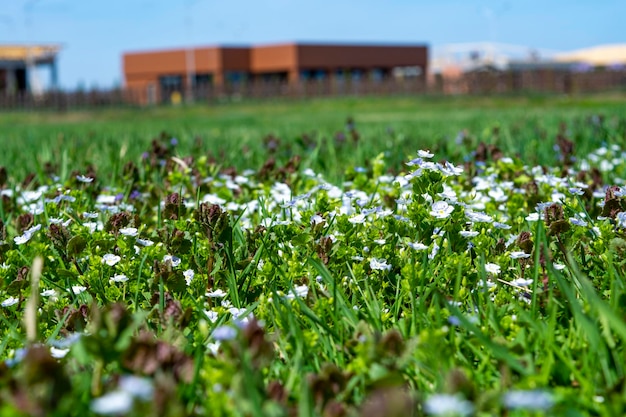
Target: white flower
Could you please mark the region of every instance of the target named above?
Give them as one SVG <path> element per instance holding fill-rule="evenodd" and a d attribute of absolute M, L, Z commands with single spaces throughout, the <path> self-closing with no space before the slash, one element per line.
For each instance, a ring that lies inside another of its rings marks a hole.
<path fill-rule="evenodd" d="M 211 342 L 207 343 L 207 347 L 209 351 L 213 356 L 217 356 L 218 352 L 219 354 L 219 349 L 221 344 L 218 340 L 217 342 Z"/>
<path fill-rule="evenodd" d="M 471 210 L 466 210 L 466 216 L 470 222 L 475 223 L 489 223 L 493 222 L 493 218 L 490 216 L 484 213 L 480 212 L 475 212 Z"/>
<path fill-rule="evenodd" d="M 29 241 L 32 236 L 30 233 L 24 233 L 23 235 L 17 236 L 14 238 L 14 242 L 18 245 L 21 245 Z"/>
<path fill-rule="evenodd" d="M 567 267 L 563 264 L 562 264 L 557 263 L 553 264 L 554 269 L 558 270 L 559 271 L 563 270 Z"/>
<path fill-rule="evenodd" d="M 626 196 L 626 187 L 622 186 L 620 189 L 615 191 L 614 194 L 617 197 L 621 197 L 619 198 Z"/>
<path fill-rule="evenodd" d="M 324 219 L 321 215 L 317 214 L 311 216 L 310 222 L 312 226 L 315 226 L 324 223 L 325 220 Z"/>
<path fill-rule="evenodd" d="M 115 204 L 115 199 L 116 199 L 115 195 L 101 195 L 103 194 L 97 196 L 96 203 L 99 204 L 110 205 Z"/>
<path fill-rule="evenodd" d="M 93 219 L 94 219 L 98 218 L 99 214 L 100 213 L 94 212 L 83 212 L 83 214 L 82 214 L 84 218 Z"/>
<path fill-rule="evenodd" d="M 36 202 L 38 203 L 34 203 L 24 206 L 24 209 L 30 213 L 34 215 L 38 215 L 43 213 L 44 211 L 44 204 L 40 202 Z"/>
<path fill-rule="evenodd" d="M 71 291 L 76 295 L 81 293 L 85 291 L 86 289 L 86 287 L 84 286 L 76 285 L 71 287 Z"/>
<path fill-rule="evenodd" d="M 183 276 L 185 277 L 186 285 L 189 286 L 195 275 L 195 273 L 193 270 L 189 269 L 183 272 Z"/>
<path fill-rule="evenodd" d="M 430 215 L 436 218 L 440 219 L 444 219 L 450 216 L 454 209 L 455 208 L 444 201 L 437 201 L 432 204 L 431 207 Z"/>
<path fill-rule="evenodd" d="M 138 233 L 138 229 L 133 227 L 126 227 L 128 228 L 123 228 L 119 229 L 119 231 L 122 235 L 134 237 L 135 235 L 136 237 Z"/>
<path fill-rule="evenodd" d="M 419 150 L 418 152 L 418 156 L 421 158 L 431 158 L 435 155 L 427 150 Z"/>
<path fill-rule="evenodd" d="M 392 266 L 386 263 L 388 262 L 384 259 L 380 259 L 372 258 L 370 262 L 370 268 L 373 270 L 390 270 Z"/>
<path fill-rule="evenodd" d="M 512 259 L 516 259 L 529 258 L 530 256 L 530 254 L 528 254 L 522 251 L 515 251 L 510 253 L 510 258 Z"/>
<path fill-rule="evenodd" d="M 208 194 L 203 197 L 203 198 L 202 202 L 206 202 L 210 204 L 224 205 L 227 201 L 213 194 Z"/>
<path fill-rule="evenodd" d="M 526 216 L 525 220 L 531 222 L 539 221 L 540 217 L 539 213 L 531 213 L 527 216 Z"/>
<path fill-rule="evenodd" d="M 406 163 L 407 166 L 412 166 L 416 165 L 421 166 L 423 162 L 422 158 L 420 158 L 418 157 Z"/>
<path fill-rule="evenodd" d="M 510 282 L 511 284 L 512 285 L 518 287 L 525 287 L 531 285 L 533 281 L 532 279 L 527 279 L 517 278 Z"/>
<path fill-rule="evenodd" d="M 61 349 L 53 347 L 50 347 L 50 352 L 52 357 L 58 359 L 60 359 L 66 356 L 69 351 L 69 349 Z"/>
<path fill-rule="evenodd" d="M 376 213 L 376 217 L 379 218 L 383 218 L 389 216 L 393 214 L 393 211 L 389 209 L 384 209 L 380 211 L 377 211 Z"/>
<path fill-rule="evenodd" d="M 11 296 L 3 301 L 0 305 L 3 307 L 9 307 L 14 305 L 18 303 L 19 301 L 19 299 Z"/>
<path fill-rule="evenodd" d="M 295 286 L 294 290 L 290 290 L 289 294 L 287 294 L 286 298 L 289 299 L 293 299 L 297 297 L 302 298 L 306 298 L 308 294 L 309 289 L 306 285 L 302 285 L 300 286 Z"/>
<path fill-rule="evenodd" d="M 437 254 L 438 254 L 440 247 L 435 241 L 433 244 L 433 247 L 431 251 L 428 256 L 429 261 L 430 260 L 434 259 Z"/>
<path fill-rule="evenodd" d="M 56 340 L 50 340 L 49 342 L 52 346 L 57 348 L 60 349 L 68 349 L 74 344 L 82 337 L 82 333 L 78 333 L 74 332 L 76 333 L 72 333 L 65 338 Z"/>
<path fill-rule="evenodd" d="M 126 275 L 122 274 L 116 274 L 109 280 L 112 282 L 114 282 L 119 283 L 128 281 L 128 277 Z"/>
<path fill-rule="evenodd" d="M 93 182 L 94 178 L 85 176 L 83 175 L 77 175 L 76 178 L 79 182 L 85 183 L 89 183 Z"/>
<path fill-rule="evenodd" d="M 616 218 L 617 226 L 621 228 L 626 228 L 626 212 L 619 212 L 618 214 L 617 212 Z"/>
<path fill-rule="evenodd" d="M 18 204 L 22 204 L 26 202 L 30 202 L 41 199 L 43 193 L 41 189 L 39 189 L 35 191 L 24 191 L 18 199 Z"/>
<path fill-rule="evenodd" d="M 570 217 L 569 219 L 572 224 L 577 226 L 586 227 L 588 223 L 585 221 L 581 219 L 573 217 Z"/>
<path fill-rule="evenodd" d="M 137 240 L 136 238 L 136 243 L 143 246 L 151 246 L 155 243 L 152 241 L 147 239 L 143 239 L 139 238 Z"/>
<path fill-rule="evenodd" d="M 474 408 L 473 404 L 462 397 L 458 395 L 444 394 L 436 394 L 429 397 L 424 404 L 424 410 L 428 415 L 443 416 L 457 415 L 464 416 L 472 415 Z"/>
<path fill-rule="evenodd" d="M 518 235 L 516 234 L 511 234 L 505 243 L 505 244 L 507 248 L 515 242 L 517 241 L 518 237 Z"/>
<path fill-rule="evenodd" d="M 419 251 L 425 250 L 429 247 L 419 242 L 410 242 L 406 244 L 414 250 Z"/>
<path fill-rule="evenodd" d="M 566 198 L 565 194 L 558 192 L 553 192 L 551 196 L 551 201 L 557 203 L 562 203 L 565 198 Z"/>
<path fill-rule="evenodd" d="M 84 226 L 90 229 L 90 233 L 94 233 L 95 231 L 99 229 L 101 230 L 102 228 L 101 224 L 98 222 L 84 222 L 83 225 Z"/>
<path fill-rule="evenodd" d="M 107 265 L 112 266 L 116 265 L 121 259 L 121 257 L 113 254 L 105 254 L 102 258 L 102 263 L 106 263 Z"/>
<path fill-rule="evenodd" d="M 24 233 L 33 234 L 41 229 L 42 225 L 41 224 L 37 224 L 24 231 Z"/>
<path fill-rule="evenodd" d="M 599 167 L 600 171 L 606 172 L 610 171 L 614 169 L 614 165 L 610 162 L 606 160 L 602 160 Z"/>
<path fill-rule="evenodd" d="M 237 333 L 236 329 L 230 326 L 219 326 L 212 332 L 212 336 L 214 340 L 221 341 L 225 341 L 234 339 L 236 337 Z"/>
<path fill-rule="evenodd" d="M 152 382 L 150 379 L 144 377 L 140 377 L 132 375 L 124 375 L 120 377 L 119 384 L 119 388 L 124 391 L 132 395 L 133 397 L 143 399 L 141 400 L 147 401 L 151 399 L 153 395 L 154 390 Z"/>
<path fill-rule="evenodd" d="M 510 409 L 520 409 L 536 411 L 540 410 L 544 411 L 550 409 L 554 404 L 554 400 L 550 394 L 544 391 L 538 390 L 519 390 L 515 391 L 511 391 L 504 394 L 503 399 L 504 406 Z"/>
<path fill-rule="evenodd" d="M 498 275 L 500 273 L 501 269 L 499 265 L 492 263 L 489 263 L 485 264 L 485 271 L 489 273 L 494 275 Z"/>
<path fill-rule="evenodd" d="M 451 202 L 455 202 L 459 199 L 455 191 L 451 188 L 447 186 L 445 186 L 443 192 L 438 193 L 439 196 Z"/>
<path fill-rule="evenodd" d="M 180 265 L 181 261 L 181 259 L 175 256 L 171 255 L 165 255 L 163 259 L 163 263 L 167 263 L 168 261 L 170 262 L 172 267 L 176 267 Z"/>
<path fill-rule="evenodd" d="M 49 289 L 51 290 L 45 290 L 40 293 L 41 296 L 46 297 L 53 297 L 57 295 L 57 292 L 53 289 Z"/>
<path fill-rule="evenodd" d="M 211 292 L 207 292 L 205 295 L 208 297 L 213 298 L 221 298 L 226 296 L 227 294 L 227 293 L 220 289 L 218 289 L 216 290 Z"/>
<path fill-rule="evenodd" d="M 474 237 L 479 235 L 479 232 L 477 231 L 460 231 L 459 234 L 463 237 L 469 238 Z"/>
<path fill-rule="evenodd" d="M 498 222 L 494 222 L 493 224 L 495 228 L 506 230 L 511 229 L 511 226 L 505 223 Z"/>
<path fill-rule="evenodd" d="M 508 200 L 508 198 L 506 194 L 502 188 L 495 188 L 488 191 L 487 194 L 488 195 L 495 201 L 499 203 L 501 203 L 507 200 Z"/>
<path fill-rule="evenodd" d="M 455 166 L 451 163 L 446 161 L 444 165 L 443 166 L 439 166 L 440 171 L 444 174 L 450 176 L 458 176 L 462 174 L 463 173 L 463 169 L 464 168 Z"/>
<path fill-rule="evenodd" d="M 121 415 L 128 413 L 131 409 L 133 404 L 133 396 L 128 392 L 119 390 L 108 393 L 98 398 L 94 399 L 91 403 L 91 409 L 94 413 L 98 414 Z"/>
<path fill-rule="evenodd" d="M 233 317 L 236 320 L 243 316 L 247 309 L 243 308 L 230 307 L 229 309 L 228 307 L 228 311 Z"/>
<path fill-rule="evenodd" d="M 210 321 L 214 323 L 216 322 L 218 318 L 218 314 L 216 311 L 210 310 L 204 310 L 204 312 L 207 317 Z"/>
<path fill-rule="evenodd" d="M 363 214 L 358 214 L 348 219 L 349 222 L 353 224 L 361 224 L 365 222 L 366 216 Z"/>

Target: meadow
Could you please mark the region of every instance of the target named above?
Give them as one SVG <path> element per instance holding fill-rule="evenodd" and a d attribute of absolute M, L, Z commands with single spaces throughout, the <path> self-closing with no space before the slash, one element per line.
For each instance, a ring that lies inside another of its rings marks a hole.
<path fill-rule="evenodd" d="M 0 378 L 0 415 L 285 416 L 617 416 L 626 413 L 626 97 L 619 94 L 581 97 L 344 98 L 303 101 L 248 102 L 138 109 L 0 114 Z"/>
<path fill-rule="evenodd" d="M 557 162 L 552 151 L 543 152 L 544 145 L 558 134 L 562 122 L 576 129 L 578 150 L 586 153 L 599 143 L 581 139 L 589 136 L 585 119 L 594 115 L 619 116 L 623 114 L 624 94 L 608 95 L 566 97 L 550 96 L 490 97 L 434 97 L 344 98 L 289 101 L 227 103 L 209 106 L 200 104 L 189 107 L 157 107 L 145 109 L 113 109 L 39 113 L 11 112 L 0 114 L 0 139 L 4 147 L 0 157 L 0 166 L 6 166 L 18 178 L 31 172 L 39 173 L 50 160 L 57 165 L 62 180 L 72 171 L 91 163 L 109 176 L 108 181 L 115 182 L 122 169 L 121 160 L 137 161 L 149 147 L 152 140 L 163 135 L 179 139 L 177 151 L 181 154 L 209 155 L 238 169 L 257 169 L 267 159 L 266 144 L 273 137 L 279 139 L 282 145 L 275 158 L 288 158 L 293 154 L 303 155 L 306 165 L 338 180 L 344 174 L 344 164 L 362 165 L 381 152 L 390 152 L 390 161 L 396 167 L 409 155 L 422 148 L 436 149 L 440 158 L 464 159 L 463 149 L 452 145 L 459 134 L 467 134 L 476 142 L 497 143 L 500 148 L 513 155 L 518 155 L 528 164 L 553 164 Z M 342 146 L 348 133 L 347 118 L 353 118 L 360 139 L 356 146 Z M 308 152 L 319 143 L 318 152 Z"/>

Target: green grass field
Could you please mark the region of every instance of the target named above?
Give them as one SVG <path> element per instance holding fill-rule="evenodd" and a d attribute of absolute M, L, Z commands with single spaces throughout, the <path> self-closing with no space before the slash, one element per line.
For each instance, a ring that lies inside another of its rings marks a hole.
<path fill-rule="evenodd" d="M 626 97 L 620 94 L 587 97 L 433 98 L 354 98 L 293 102 L 225 103 L 217 106 L 0 114 L 0 196 L 0 416 L 314 416 L 333 417 L 478 416 L 626 416 Z"/>
<path fill-rule="evenodd" d="M 559 133 L 560 124 L 564 123 L 571 129 L 582 129 L 577 134 L 587 136 L 585 119 L 600 114 L 614 122 L 613 118 L 622 115 L 626 96 L 617 94 L 586 97 L 522 97 L 488 98 L 463 97 L 373 98 L 320 99 L 308 101 L 243 102 L 209 106 L 200 104 L 190 107 L 162 107 L 147 109 L 116 109 L 93 111 L 72 111 L 65 113 L 0 113 L 0 139 L 4 145 L 0 157 L 0 166 L 5 166 L 15 175 L 21 178 L 26 172 L 37 171 L 47 160 L 59 164 L 74 164 L 63 172 L 84 168 L 85 163 L 91 163 L 115 176 L 120 170 L 120 156 L 134 161 L 149 148 L 150 141 L 164 132 L 180 140 L 180 152 L 200 155 L 210 152 L 225 163 L 240 168 L 257 168 L 268 158 L 263 146 L 263 138 L 271 134 L 281 139 L 282 144 L 291 144 L 291 149 L 281 149 L 277 156 L 279 160 L 296 153 L 306 157 L 309 145 L 296 140 L 306 134 L 313 143 L 327 143 L 323 157 L 304 161 L 314 168 L 323 161 L 329 162 L 321 169 L 334 177 L 341 174 L 347 158 L 356 165 L 361 165 L 381 151 L 391 152 L 392 161 L 398 162 L 422 148 L 436 149 L 439 156 L 461 159 L 460 149 L 450 145 L 460 132 L 466 131 L 475 141 L 497 142 L 500 148 L 510 154 L 518 154 L 529 163 L 554 163 L 553 153 L 542 148 Z M 345 146 L 332 150 L 336 133 L 346 133 L 346 119 L 352 117 L 360 137 L 359 146 Z M 578 144 L 583 152 L 598 144 L 584 142 Z M 493 128 L 499 128 L 498 138 L 493 135 Z"/>

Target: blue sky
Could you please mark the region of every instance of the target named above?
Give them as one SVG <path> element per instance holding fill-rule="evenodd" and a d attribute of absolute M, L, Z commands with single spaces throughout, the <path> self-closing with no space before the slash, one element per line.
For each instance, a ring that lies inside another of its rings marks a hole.
<path fill-rule="evenodd" d="M 72 89 L 80 85 L 89 88 L 94 86 L 107 87 L 122 83 L 121 54 L 130 51 L 198 45 L 266 43 L 292 41 L 395 42 L 439 45 L 450 43 L 491 41 L 564 51 L 601 44 L 626 42 L 626 33 L 623 23 L 626 12 L 626 0 L 552 0 L 505 1 L 443 0 L 432 1 L 386 0 L 236 0 L 0 0 L 0 43 L 59 43 L 64 46 L 59 58 L 59 79 L 62 87 Z"/>

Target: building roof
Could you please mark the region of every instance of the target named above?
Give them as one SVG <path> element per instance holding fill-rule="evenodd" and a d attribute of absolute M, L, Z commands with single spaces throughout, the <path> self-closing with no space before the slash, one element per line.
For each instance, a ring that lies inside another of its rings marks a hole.
<path fill-rule="evenodd" d="M 32 60 L 36 62 L 47 62 L 54 59 L 61 48 L 59 45 L 0 45 L 0 60 L 7 61 L 25 61 Z"/>
<path fill-rule="evenodd" d="M 554 60 L 561 62 L 572 62 L 589 64 L 596 66 L 608 66 L 616 64 L 626 64 L 626 44 L 611 44 L 609 45 L 602 45 L 554 55 Z"/>

